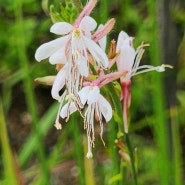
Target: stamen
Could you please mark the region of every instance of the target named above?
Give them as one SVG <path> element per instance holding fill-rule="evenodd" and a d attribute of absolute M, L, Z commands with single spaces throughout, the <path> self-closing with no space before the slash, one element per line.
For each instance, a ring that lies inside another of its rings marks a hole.
<path fill-rule="evenodd" d="M 64 91 L 64 92 L 59 100 L 60 103 L 57 115 L 56 120 L 54 125 L 57 129 L 61 130 L 62 128 L 62 127 L 59 121 L 60 113 L 63 103 L 64 99 L 66 95 L 66 91 Z"/>
<path fill-rule="evenodd" d="M 77 104 L 75 100 L 74 103 L 82 118 L 84 119 L 85 117 L 82 112 L 80 106 L 79 108 L 78 102 Z"/>
<path fill-rule="evenodd" d="M 134 74 L 132 74 L 132 76 L 139 75 L 137 74 L 145 73 L 151 71 L 164 72 L 166 67 L 169 68 L 171 68 L 172 70 L 173 66 L 169 65 L 162 64 L 161 66 L 154 66 L 156 67 L 148 65 L 139 66 L 137 69 L 137 70 L 140 69 L 138 70 L 143 69 L 145 70 L 140 70 L 142 71 L 137 72 Z M 144 69 L 145 68 L 147 69 Z"/>
<path fill-rule="evenodd" d="M 78 28 L 76 28 L 73 30 L 72 37 L 78 37 L 76 38 L 80 37 L 81 33 L 81 30 Z"/>

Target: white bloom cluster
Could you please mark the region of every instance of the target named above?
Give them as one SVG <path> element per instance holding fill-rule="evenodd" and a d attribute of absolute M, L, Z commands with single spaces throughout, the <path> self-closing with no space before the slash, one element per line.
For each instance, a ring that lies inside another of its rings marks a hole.
<path fill-rule="evenodd" d="M 61 35 L 61 37 L 40 46 L 35 53 L 36 60 L 39 61 L 49 58 L 49 62 L 53 65 L 59 65 L 61 66 L 56 77 L 52 77 L 53 82 L 51 91 L 52 97 L 60 102 L 60 106 L 58 112 L 55 125 L 57 129 L 63 128 L 59 122 L 59 117 L 66 118 L 66 122 L 70 115 L 77 110 L 79 111 L 84 120 L 84 127 L 87 133 L 88 147 L 87 158 L 92 157 L 91 147 L 94 146 L 94 142 L 95 138 L 94 133 L 94 119 L 100 122 L 100 136 L 102 140 L 103 128 L 103 119 L 108 122 L 112 117 L 112 109 L 109 103 L 100 93 L 100 88 L 110 82 L 119 78 L 120 78 L 122 86 L 124 124 L 125 132 L 128 132 L 127 115 L 127 110 L 129 106 L 130 93 L 128 89 L 131 76 L 144 72 L 154 70 L 159 71 L 163 71 L 165 66 L 154 67 L 152 66 L 138 66 L 144 50 L 144 45 L 141 46 L 135 51 L 132 44 L 133 38 L 128 36 L 128 34 L 123 31 L 119 34 L 115 53 L 113 59 L 109 60 L 105 52 L 106 44 L 106 35 L 112 30 L 115 20 L 111 19 L 104 25 L 97 26 L 97 22 L 93 18 L 89 16 L 96 4 L 97 0 L 90 0 L 84 8 L 79 16 L 76 20 L 73 25 L 66 22 L 58 22 L 53 25 L 50 30 L 53 34 Z M 115 62 L 117 62 L 117 66 L 118 72 L 104 74 L 104 69 L 110 68 Z M 95 80 L 89 80 L 93 73 L 90 68 L 91 64 L 97 72 L 98 76 Z M 62 95 L 60 95 L 60 91 L 65 88 L 65 89 Z M 80 111 L 85 108 L 85 112 Z M 144 71 L 139 70 L 144 68 Z M 50 78 L 44 78 L 48 80 Z"/>
<path fill-rule="evenodd" d="M 97 23 L 93 18 L 89 16 L 90 13 L 96 4 L 96 0 L 90 0 L 73 25 L 66 22 L 57 22 L 50 28 L 50 32 L 61 35 L 61 37 L 40 46 L 35 53 L 35 57 L 38 62 L 49 57 L 49 62 L 52 64 L 62 65 L 62 68 L 58 72 L 54 81 L 51 92 L 52 93 L 52 97 L 60 102 L 60 106 L 55 125 L 57 129 L 63 128 L 59 122 L 59 115 L 67 120 L 70 114 L 77 110 L 81 110 L 87 103 L 87 108 L 84 115 L 84 126 L 87 132 L 88 144 L 88 152 L 87 157 L 92 157 L 91 147 L 94 143 L 94 114 L 97 114 L 101 129 L 100 137 L 102 138 L 103 129 L 102 116 L 108 121 L 112 118 L 112 108 L 108 102 L 100 93 L 100 87 L 96 84 L 83 87 L 84 78 L 89 76 L 91 72 L 89 65 L 90 65 L 91 60 L 98 69 L 103 69 L 108 68 L 108 58 L 105 52 L 106 39 L 106 35 L 112 28 L 114 24 L 114 19 L 109 20 L 104 26 L 100 25 L 96 31 Z M 60 90 L 64 88 L 66 89 L 62 95 L 59 94 Z M 64 99 L 68 102 L 64 106 Z"/>

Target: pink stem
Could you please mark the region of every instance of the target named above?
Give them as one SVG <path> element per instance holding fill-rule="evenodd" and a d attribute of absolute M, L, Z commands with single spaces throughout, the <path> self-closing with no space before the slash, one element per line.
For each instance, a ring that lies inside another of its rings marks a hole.
<path fill-rule="evenodd" d="M 122 99 L 123 109 L 123 113 L 124 127 L 125 133 L 128 133 L 128 110 L 130 106 L 131 93 L 130 92 L 131 81 L 127 81 L 129 82 L 123 82 L 121 83 L 122 87 L 122 95 L 123 101 Z"/>

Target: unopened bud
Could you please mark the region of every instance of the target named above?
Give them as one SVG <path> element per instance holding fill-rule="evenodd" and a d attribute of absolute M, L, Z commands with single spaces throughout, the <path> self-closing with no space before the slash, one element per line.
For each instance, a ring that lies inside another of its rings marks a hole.
<path fill-rule="evenodd" d="M 108 34 L 113 28 L 115 23 L 115 19 L 113 18 L 112 18 L 108 21 L 107 22 L 101 29 L 100 29 L 92 35 L 92 39 L 96 42 L 98 41 Z"/>
<path fill-rule="evenodd" d="M 113 59 L 116 55 L 116 42 L 113 38 L 113 40 L 111 40 L 108 53 L 108 57 L 109 59 Z"/>
<path fill-rule="evenodd" d="M 50 86 L 53 85 L 54 79 L 55 81 L 56 76 L 46 76 L 44 77 L 36 78 L 34 81 L 39 84 L 48 85 Z"/>

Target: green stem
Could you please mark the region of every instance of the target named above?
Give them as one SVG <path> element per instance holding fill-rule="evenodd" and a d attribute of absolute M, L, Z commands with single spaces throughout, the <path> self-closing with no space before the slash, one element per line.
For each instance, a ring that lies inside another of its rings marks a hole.
<path fill-rule="evenodd" d="M 87 142 L 87 138 L 84 134 L 83 138 L 84 148 L 85 157 L 84 158 L 84 162 L 85 174 L 84 172 L 85 176 L 85 184 L 88 185 L 95 185 L 95 181 L 94 170 L 94 165 L 93 158 L 89 158 L 89 160 L 86 156 L 87 150 L 88 152 L 87 145 L 88 145 Z"/>
<path fill-rule="evenodd" d="M 182 167 L 181 146 L 180 141 L 179 126 L 179 122 L 178 118 L 177 109 L 175 106 L 173 109 L 171 108 L 170 112 L 172 124 L 171 126 L 172 134 L 173 138 L 172 139 L 173 144 L 174 158 L 173 164 L 172 164 L 174 172 L 174 177 L 175 185 L 181 185 L 183 184 L 182 179 Z"/>
<path fill-rule="evenodd" d="M 171 168 L 170 151 L 171 146 L 168 135 L 169 129 L 168 131 L 167 122 L 165 111 L 165 107 L 164 88 L 163 78 L 162 74 L 158 74 L 154 73 L 153 75 L 155 79 L 154 80 L 155 84 L 153 87 L 153 107 L 155 115 L 154 131 L 155 135 L 156 143 L 158 147 L 160 152 L 159 152 L 157 157 L 159 170 L 158 170 L 160 178 L 159 177 L 160 183 L 160 184 L 165 185 L 173 184 L 172 179 L 173 174 Z M 150 22 L 154 24 L 152 26 L 151 28 L 154 34 L 153 36 L 153 40 L 151 40 L 152 43 L 150 49 L 149 47 L 151 61 L 152 65 L 160 65 L 161 63 L 161 59 L 158 41 L 159 41 L 157 30 L 157 26 L 156 21 L 154 18 L 156 18 L 156 3 L 152 3 L 154 2 L 150 0 L 148 0 L 149 13 L 151 18 L 150 17 Z"/>
<path fill-rule="evenodd" d="M 80 136 L 79 126 L 78 128 L 79 124 L 79 123 L 81 119 L 75 114 L 74 114 L 70 116 L 70 120 L 73 128 L 72 131 L 71 130 L 74 140 L 74 144 L 75 156 L 77 164 L 79 171 L 79 175 L 80 185 L 85 185 L 84 178 L 84 169 L 83 158 L 84 156 L 82 146 L 82 138 L 81 140 L 79 139 L 83 137 Z M 82 123 L 83 125 L 83 120 L 81 121 Z"/>
<path fill-rule="evenodd" d="M 129 154 L 131 160 L 131 164 L 132 172 L 134 180 L 134 185 L 137 185 L 137 175 L 135 165 L 135 161 L 132 148 L 129 137 L 129 134 L 125 133 L 125 140 L 128 148 Z"/>
<path fill-rule="evenodd" d="M 101 21 L 104 25 L 105 23 L 108 19 L 108 1 L 106 0 L 101 0 L 100 3 L 100 10 L 99 8 L 101 19 Z"/>
<path fill-rule="evenodd" d="M 118 155 L 118 151 L 113 147 L 115 144 L 115 140 L 117 136 L 117 129 L 115 123 L 116 122 L 112 119 L 109 123 L 109 129 L 110 127 L 109 131 L 110 129 L 109 137 L 108 137 L 111 148 L 111 156 L 113 163 L 113 175 L 116 175 L 119 171 L 119 166 Z"/>
<path fill-rule="evenodd" d="M 25 35 L 24 28 L 24 23 L 22 13 L 22 2 L 18 0 L 19 1 L 15 1 L 15 5 L 14 12 L 18 27 L 17 29 L 17 33 L 16 37 L 18 38 L 18 47 L 17 47 L 20 65 L 22 69 L 24 69 L 25 75 L 26 73 L 24 80 L 23 79 L 24 89 L 29 113 L 30 112 L 32 119 L 32 125 L 38 145 L 39 146 L 37 151 L 38 153 L 39 158 L 43 177 L 42 177 L 44 185 L 48 185 L 51 184 L 50 181 L 50 175 L 44 150 L 44 146 L 42 142 L 42 135 L 40 131 L 38 126 L 38 122 L 37 107 L 34 92 L 34 88 L 32 83 L 32 79 L 30 77 L 30 73 L 27 56 L 26 55 L 26 47 L 24 41 L 26 39 L 24 33 Z"/>
<path fill-rule="evenodd" d="M 119 117 L 118 119 L 120 120 L 117 121 L 118 125 L 118 134 L 117 136 L 118 138 L 123 135 L 123 125 L 122 110 L 122 105 L 120 100 L 120 96 L 119 98 L 114 87 L 112 83 L 108 83 L 110 84 L 107 84 L 109 94 L 114 105 L 115 111 Z"/>

